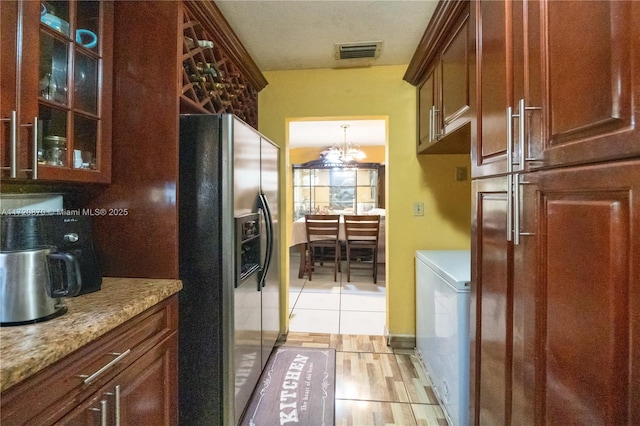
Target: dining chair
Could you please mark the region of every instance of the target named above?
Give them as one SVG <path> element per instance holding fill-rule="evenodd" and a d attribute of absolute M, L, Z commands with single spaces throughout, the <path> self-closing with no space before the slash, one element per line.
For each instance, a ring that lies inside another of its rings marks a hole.
<path fill-rule="evenodd" d="M 320 266 L 327 259 L 323 253 L 316 254 L 316 248 L 323 250 L 328 248 L 332 249 L 334 273 L 334 282 L 337 281 L 337 275 L 341 254 L 341 248 L 339 240 L 340 220 L 340 215 L 305 215 L 305 222 L 306 232 L 307 238 L 308 266 L 307 266 L 309 281 L 312 281 L 312 273 L 315 266 L 315 261 L 320 259 Z M 323 256 L 317 260 L 316 256 Z"/>
<path fill-rule="evenodd" d="M 344 215 L 345 236 L 346 242 L 347 282 L 350 282 L 351 264 L 353 255 L 352 251 L 359 252 L 366 250 L 372 250 L 373 284 L 377 283 L 377 264 L 378 244 L 380 225 L 380 215 Z M 362 260 L 359 256 L 356 260 Z"/>

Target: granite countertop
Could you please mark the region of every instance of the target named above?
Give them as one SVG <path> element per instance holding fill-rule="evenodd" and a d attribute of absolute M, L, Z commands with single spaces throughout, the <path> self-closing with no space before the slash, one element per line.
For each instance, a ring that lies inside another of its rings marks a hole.
<path fill-rule="evenodd" d="M 101 336 L 130 319 L 181 290 L 182 284 L 179 280 L 165 279 L 114 278 L 104 277 L 100 291 L 72 298 L 65 299 L 68 310 L 65 314 L 51 320 L 31 325 L 4 327 L 0 328 L 0 391 L 4 391 L 11 386 L 27 378 Z"/>

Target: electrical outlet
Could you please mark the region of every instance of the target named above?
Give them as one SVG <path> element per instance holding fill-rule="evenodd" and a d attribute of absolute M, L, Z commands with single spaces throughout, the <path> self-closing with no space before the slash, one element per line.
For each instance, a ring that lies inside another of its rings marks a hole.
<path fill-rule="evenodd" d="M 413 205 L 413 215 L 416 216 L 424 216 L 424 203 L 422 202 L 414 202 Z"/>
<path fill-rule="evenodd" d="M 456 181 L 466 181 L 467 179 L 467 168 L 465 167 L 456 167 Z"/>

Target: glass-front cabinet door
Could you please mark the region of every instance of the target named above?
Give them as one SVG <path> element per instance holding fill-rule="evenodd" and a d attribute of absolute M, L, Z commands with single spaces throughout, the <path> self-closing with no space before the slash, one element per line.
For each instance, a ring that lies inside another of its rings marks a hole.
<path fill-rule="evenodd" d="M 377 207 L 378 164 L 372 163 L 367 163 L 356 167 L 352 166 L 346 167 L 309 168 L 302 165 L 293 165 L 293 186 L 294 220 L 302 219 L 306 214 L 365 214 L 370 210 Z"/>
<path fill-rule="evenodd" d="M 356 189 L 356 210 L 357 214 L 365 214 L 370 210 L 379 207 L 377 204 L 378 196 L 378 169 L 356 169 L 356 180 L 357 184 Z"/>
<path fill-rule="evenodd" d="M 6 125 L 2 135 L 3 176 L 15 178 L 87 182 L 109 182 L 111 167 L 111 97 L 113 30 L 113 1 L 32 1 L 12 2 L 16 8 L 14 16 L 2 17 L 2 25 L 11 27 L 10 31 L 3 30 L 3 42 L 15 33 L 15 56 L 13 60 L 18 64 L 15 71 L 16 101 L 11 108 L 17 111 L 14 122 L 5 118 L 12 113 L 3 106 L 2 115 Z M 17 173 L 11 169 L 11 162 L 16 163 Z M 3 60 L 8 59 L 3 51 Z"/>

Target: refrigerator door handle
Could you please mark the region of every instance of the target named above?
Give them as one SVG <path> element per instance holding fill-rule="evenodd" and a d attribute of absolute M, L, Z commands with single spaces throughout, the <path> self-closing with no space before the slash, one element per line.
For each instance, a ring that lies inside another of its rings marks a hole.
<path fill-rule="evenodd" d="M 267 198 L 263 193 L 259 193 L 259 208 L 264 211 L 266 226 L 266 230 L 267 244 L 264 262 L 262 265 L 262 271 L 259 282 L 259 287 L 264 287 L 266 284 L 266 276 L 271 262 L 273 250 L 273 226 L 271 212 Z"/>

